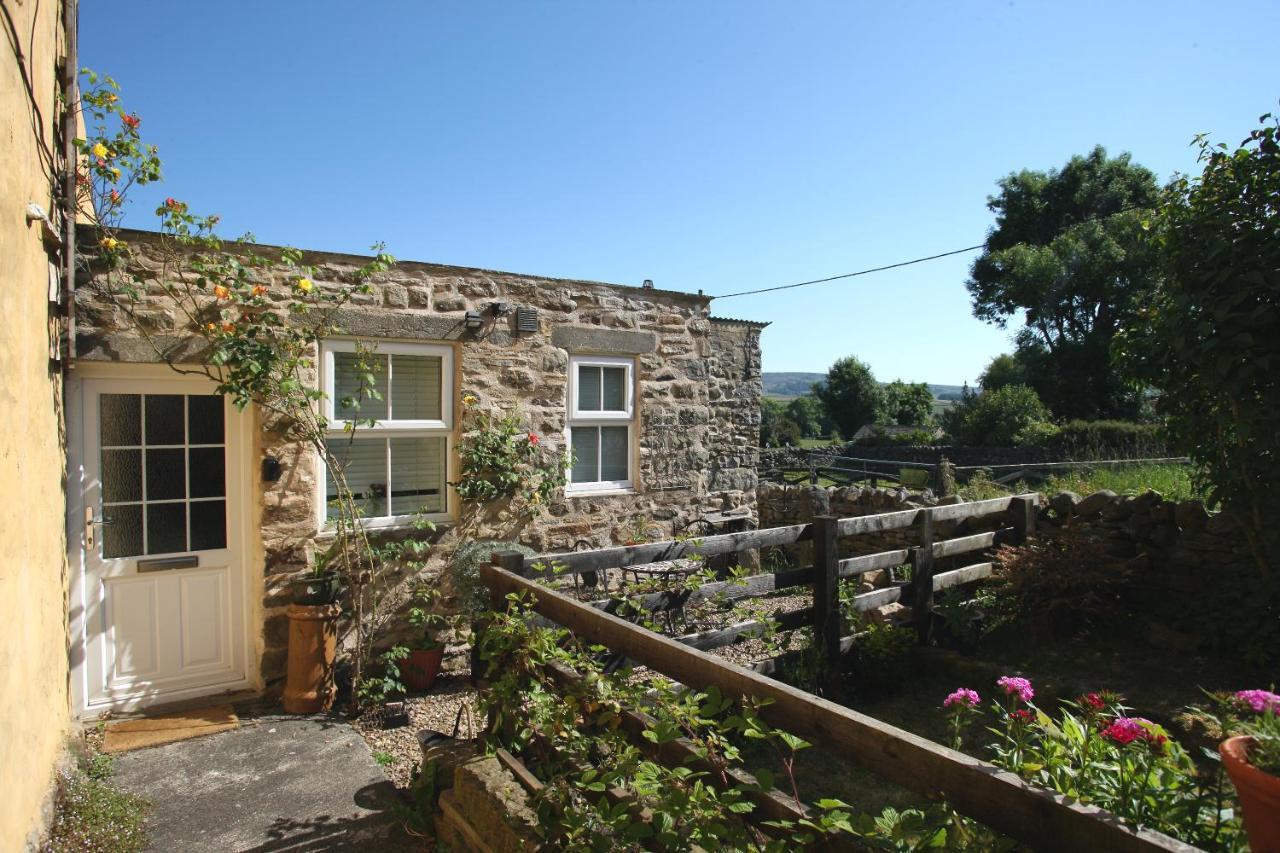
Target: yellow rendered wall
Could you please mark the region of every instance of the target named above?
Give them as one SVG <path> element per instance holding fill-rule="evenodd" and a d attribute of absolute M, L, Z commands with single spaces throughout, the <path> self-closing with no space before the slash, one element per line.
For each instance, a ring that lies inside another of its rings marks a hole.
<path fill-rule="evenodd" d="M 44 827 L 55 768 L 66 742 L 70 720 L 67 643 L 64 459 L 60 374 L 50 367 L 50 308 L 48 302 L 48 261 L 38 223 L 28 224 L 24 211 L 31 201 L 49 211 L 53 208 L 51 164 L 40 155 L 38 135 L 51 150 L 56 148 L 53 127 L 58 118 L 56 60 L 63 51 L 60 2 L 6 1 L 20 37 L 23 60 L 14 55 L 10 32 L 0 45 L 0 259 L 0 759 L 0 851 L 22 850 Z M 19 70 L 25 65 L 40 113 L 38 119 Z"/>

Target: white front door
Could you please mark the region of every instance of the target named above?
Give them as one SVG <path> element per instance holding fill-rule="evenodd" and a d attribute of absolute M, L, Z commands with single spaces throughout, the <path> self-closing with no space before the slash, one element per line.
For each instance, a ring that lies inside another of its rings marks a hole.
<path fill-rule="evenodd" d="M 84 657 L 76 667 L 83 712 L 132 708 L 243 687 L 246 679 L 243 578 L 244 546 L 238 499 L 242 484 L 239 413 L 206 383 L 175 377 L 160 379 L 85 379 L 80 387 L 81 436 L 79 527 L 82 563 L 73 601 L 73 630 Z"/>

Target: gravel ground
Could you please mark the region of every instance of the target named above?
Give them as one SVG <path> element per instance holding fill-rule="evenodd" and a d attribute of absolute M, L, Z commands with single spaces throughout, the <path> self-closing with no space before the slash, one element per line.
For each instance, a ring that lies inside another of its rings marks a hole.
<path fill-rule="evenodd" d="M 430 693 L 411 697 L 405 700 L 411 723 L 394 729 L 382 729 L 381 720 L 369 713 L 353 722 L 354 727 L 365 739 L 377 760 L 382 763 L 391 781 L 399 788 L 408 788 L 413 771 L 421 762 L 421 751 L 417 737 L 418 730 L 429 728 L 451 735 L 460 705 L 466 704 L 470 709 L 474 721 L 475 689 L 471 686 L 469 671 L 444 673 L 436 681 Z M 469 727 L 467 714 L 463 713 L 459 736 L 466 738 L 476 732 Z"/>

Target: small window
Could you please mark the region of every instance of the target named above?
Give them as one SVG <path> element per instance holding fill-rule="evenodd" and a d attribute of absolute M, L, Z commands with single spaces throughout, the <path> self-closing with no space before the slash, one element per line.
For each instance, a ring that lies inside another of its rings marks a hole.
<path fill-rule="evenodd" d="M 439 518 L 447 517 L 447 472 L 452 426 L 452 349 L 437 345 L 381 344 L 362 356 L 353 341 L 327 341 L 324 345 L 324 372 L 325 408 L 329 423 L 327 444 L 368 526 L 392 526 L 420 513 Z M 327 469 L 324 518 L 328 520 L 336 516 L 337 472 Z"/>
<path fill-rule="evenodd" d="M 570 469 L 568 491 L 575 492 L 632 488 L 634 417 L 634 364 L 628 359 L 576 356 L 570 359 L 569 404 L 569 444 L 573 453 L 573 463 Z"/>

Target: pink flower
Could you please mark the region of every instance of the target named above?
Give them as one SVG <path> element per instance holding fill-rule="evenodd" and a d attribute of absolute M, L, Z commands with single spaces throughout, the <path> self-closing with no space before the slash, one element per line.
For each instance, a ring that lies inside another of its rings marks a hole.
<path fill-rule="evenodd" d="M 1256 713 L 1272 712 L 1280 714 L 1280 696 L 1272 692 L 1259 689 L 1237 691 L 1234 696 L 1236 703 L 1249 709 Z"/>
<path fill-rule="evenodd" d="M 959 688 L 947 696 L 942 704 L 943 709 L 954 706 L 961 708 L 975 708 L 979 705 L 981 700 L 979 694 L 974 690 L 967 688 Z"/>
<path fill-rule="evenodd" d="M 1138 717 L 1118 717 L 1100 733 L 1104 737 L 1121 746 L 1125 746 L 1135 742 L 1144 743 L 1155 751 L 1163 751 L 1168 743 L 1168 737 L 1159 726 L 1144 718 Z"/>
<path fill-rule="evenodd" d="M 1106 704 L 1104 700 L 1100 694 L 1096 692 L 1092 692 L 1080 697 L 1079 704 L 1088 709 L 1096 711 L 1104 708 Z"/>
<path fill-rule="evenodd" d="M 1021 677 L 1003 676 L 997 680 L 997 686 L 1003 689 L 1007 696 L 1015 696 L 1023 702 L 1030 702 L 1034 695 L 1034 690 L 1029 680 Z"/>

